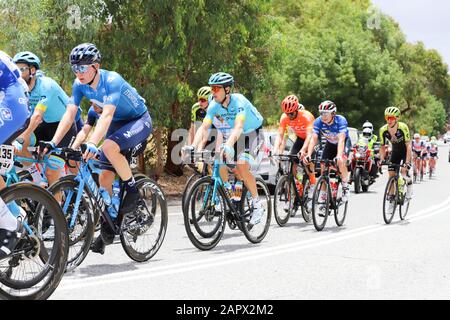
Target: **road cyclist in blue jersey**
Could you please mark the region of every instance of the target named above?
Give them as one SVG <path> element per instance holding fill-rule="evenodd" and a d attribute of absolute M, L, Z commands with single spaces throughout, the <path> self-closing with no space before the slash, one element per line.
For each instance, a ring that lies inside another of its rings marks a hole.
<path fill-rule="evenodd" d="M 200 128 L 197 132 L 195 136 L 192 148 L 198 148 L 204 137 L 208 136 L 208 131 L 213 124 L 220 134 L 224 141 L 220 146 L 220 159 L 226 158 L 228 163 L 233 162 L 236 166 L 236 171 L 237 175 L 244 183 L 250 192 L 253 199 L 254 210 L 249 223 L 254 226 L 260 222 L 265 210 L 258 196 L 256 181 L 250 170 L 254 161 L 256 148 L 262 140 L 262 133 L 260 132 L 263 121 L 263 117 L 247 98 L 240 94 L 231 92 L 234 82 L 233 76 L 227 73 L 221 72 L 212 75 L 209 80 L 210 85 L 213 97 L 209 104 L 206 115 Z M 226 187 L 228 184 L 228 167 L 222 166 L 220 170 L 220 175 Z"/>
<path fill-rule="evenodd" d="M 322 156 L 322 160 L 336 160 L 340 173 L 342 181 L 342 187 L 343 193 L 341 198 L 342 202 L 348 202 L 349 190 L 348 181 L 349 175 L 346 163 L 351 148 L 351 144 L 348 131 L 348 124 L 345 117 L 336 114 L 337 110 L 336 104 L 333 102 L 328 100 L 321 103 L 318 109 L 320 116 L 315 120 L 313 130 L 311 141 L 308 147 L 308 155 L 306 158 L 306 162 L 308 163 L 314 150 L 315 145 L 319 142 L 319 135 L 325 136 L 326 141 Z M 327 197 L 324 191 L 319 197 L 323 199 Z"/>
<path fill-rule="evenodd" d="M 31 109 L 31 116 L 28 127 L 16 140 L 22 143 L 14 145 L 17 147 L 17 155 L 32 159 L 32 155 L 27 150 L 28 146 L 32 146 L 38 141 L 47 141 L 51 139 L 55 133 L 59 123 L 65 113 L 68 102 L 68 96 L 60 86 L 52 79 L 43 75 L 37 76 L 37 72 L 41 67 L 41 61 L 34 53 L 27 51 L 17 53 L 13 59 L 21 72 L 21 76 L 27 84 L 29 89 L 29 102 Z M 45 173 L 47 180 L 49 186 L 60 178 L 62 169 L 64 168 L 65 160 L 55 155 L 50 156 L 54 165 L 51 169 L 48 167 Z M 76 134 L 76 127 L 74 123 L 56 147 L 67 147 Z"/>
<path fill-rule="evenodd" d="M 72 89 L 72 95 L 69 100 L 67 110 L 63 117 L 53 138 L 47 142 L 45 152 L 53 148 L 61 141 L 76 119 L 77 110 L 84 97 L 102 109 L 101 113 L 94 130 L 85 143 L 86 150 L 83 156 L 86 161 L 100 155 L 100 161 L 112 164 L 102 167 L 102 172 L 99 177 L 100 186 L 106 189 L 111 194 L 116 173 L 121 178 L 124 187 L 120 211 L 116 223 L 121 223 L 124 215 L 136 211 L 140 197 L 127 159 L 124 155 L 131 149 L 139 145 L 146 145 L 147 140 L 152 131 L 152 122 L 144 100 L 132 86 L 121 77 L 118 73 L 100 69 L 101 53 L 93 43 L 84 43 L 75 47 L 71 52 L 69 58 L 72 70 L 76 76 Z M 102 223 L 101 234 L 95 241 L 92 247 L 93 252 L 103 253 L 105 245 L 113 242 L 114 234 L 107 223 Z M 98 144 L 105 138 L 100 153 Z"/>

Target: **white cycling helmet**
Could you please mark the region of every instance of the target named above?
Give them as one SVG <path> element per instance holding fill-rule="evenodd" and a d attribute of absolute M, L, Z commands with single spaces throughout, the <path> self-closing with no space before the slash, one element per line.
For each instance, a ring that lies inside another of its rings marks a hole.
<path fill-rule="evenodd" d="M 362 127 L 363 129 L 370 128 L 373 132 L 373 127 L 372 123 L 370 123 L 367 119 L 366 122 L 365 122 Z"/>
<path fill-rule="evenodd" d="M 419 133 L 415 133 L 413 137 L 415 139 L 420 138 L 420 134 Z"/>
<path fill-rule="evenodd" d="M 305 108 L 303 104 L 299 104 L 298 109 L 299 110 L 305 110 Z"/>

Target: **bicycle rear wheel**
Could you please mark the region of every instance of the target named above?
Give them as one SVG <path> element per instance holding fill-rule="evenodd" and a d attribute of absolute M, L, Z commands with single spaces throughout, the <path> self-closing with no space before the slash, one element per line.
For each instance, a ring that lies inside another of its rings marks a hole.
<path fill-rule="evenodd" d="M 149 260 L 158 252 L 164 240 L 167 228 L 168 220 L 168 216 L 167 203 L 164 195 L 157 183 L 147 177 L 141 177 L 136 183 L 136 187 L 139 192 L 141 197 L 136 211 L 125 216 L 122 221 L 120 240 L 123 248 L 127 255 L 133 260 L 139 262 L 144 262 Z"/>
<path fill-rule="evenodd" d="M 383 218 L 386 224 L 390 224 L 395 214 L 396 209 L 398 204 L 398 183 L 397 178 L 394 176 L 389 178 L 386 187 L 383 200 Z"/>
<path fill-rule="evenodd" d="M 346 216 L 347 212 L 348 202 L 343 202 L 341 198 L 343 190 L 342 189 L 342 183 L 340 180 L 338 183 L 338 190 L 337 197 L 335 200 L 334 216 L 337 226 L 342 226 L 344 223 Z"/>
<path fill-rule="evenodd" d="M 326 179 L 321 176 L 318 180 L 314 191 L 313 198 L 312 214 L 314 226 L 317 231 L 322 231 L 326 224 L 328 217 L 330 209 L 330 192 L 329 185 Z M 324 193 L 326 195 L 321 197 Z"/>
<path fill-rule="evenodd" d="M 254 209 L 252 196 L 248 190 L 244 185 L 243 191 L 241 199 L 241 205 L 240 209 L 241 211 L 241 215 L 243 218 L 243 222 L 241 222 L 242 229 L 241 229 L 247 239 L 252 243 L 258 243 L 262 241 L 268 233 L 270 226 L 272 213 L 270 192 L 265 182 L 260 178 L 256 178 L 256 183 L 259 201 L 262 202 L 264 209 L 264 213 L 261 219 L 260 223 L 254 225 L 250 225 L 249 222 Z"/>
<path fill-rule="evenodd" d="M 190 240 L 194 246 L 201 250 L 209 250 L 215 247 L 221 239 L 224 233 L 226 221 L 225 216 L 226 205 L 225 202 L 225 196 L 219 187 L 216 191 L 216 198 L 213 200 L 214 180 L 208 176 L 199 179 L 191 187 L 186 198 L 186 210 L 183 212 L 185 229 Z M 221 211 L 217 210 L 218 207 Z"/>
<path fill-rule="evenodd" d="M 61 209 L 58 204 L 50 193 L 34 184 L 22 182 L 7 187 L 0 192 L 0 196 L 6 204 L 14 202 L 27 214 L 22 220 L 33 230 L 33 234 L 28 233 L 21 239 L 16 247 L 8 257 L 0 261 L 0 298 L 7 299 L 47 299 L 57 287 L 64 273 L 66 265 L 68 252 L 68 232 L 65 219 Z M 48 226 L 44 226 L 44 221 L 51 223 L 53 227 L 53 238 L 45 241 L 45 234 L 50 232 Z"/>

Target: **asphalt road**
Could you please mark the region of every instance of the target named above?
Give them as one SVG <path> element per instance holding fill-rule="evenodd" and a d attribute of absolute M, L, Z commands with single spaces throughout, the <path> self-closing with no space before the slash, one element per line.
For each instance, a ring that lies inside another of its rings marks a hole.
<path fill-rule="evenodd" d="M 441 146 L 436 177 L 414 185 L 414 193 L 407 219 L 401 222 L 397 213 L 391 225 L 385 225 L 382 216 L 382 199 L 386 181 L 386 173 L 371 187 L 368 193 L 351 195 L 347 217 L 343 227 L 336 227 L 333 219 L 328 220 L 326 228 L 321 232 L 317 232 L 312 224 L 306 224 L 299 215 L 291 219 L 285 227 L 278 227 L 274 218 L 269 232 L 263 242 L 256 245 L 249 243 L 240 232 L 227 229 L 222 241 L 213 250 L 206 252 L 199 251 L 191 244 L 184 229 L 180 205 L 176 202 L 169 206 L 169 224 L 166 237 L 161 249 L 149 262 L 141 264 L 131 261 L 123 251 L 119 242 L 107 247 L 105 255 L 91 253 L 79 268 L 67 274 L 51 298 L 56 299 L 196 299 L 415 299 L 450 299 L 450 164 L 448 160 L 448 145 Z"/>

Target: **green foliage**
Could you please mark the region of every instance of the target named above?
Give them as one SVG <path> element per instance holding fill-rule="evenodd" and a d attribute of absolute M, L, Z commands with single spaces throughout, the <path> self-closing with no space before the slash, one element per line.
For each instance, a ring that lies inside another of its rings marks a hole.
<path fill-rule="evenodd" d="M 197 89 L 205 84 L 213 72 L 225 71 L 235 75 L 236 90 L 246 95 L 264 115 L 265 124 L 277 125 L 281 113 L 280 103 L 287 94 L 296 94 L 305 106 L 314 113 L 322 100 L 329 99 L 337 102 L 338 112 L 346 116 L 351 126 L 358 127 L 367 119 L 377 126 L 384 124 L 383 111 L 387 106 L 396 105 L 402 109 L 402 118 L 416 130 L 423 129 L 437 133 L 443 129 L 446 119 L 445 110 L 450 113 L 450 80 L 447 66 L 437 51 L 427 50 L 422 43 L 414 44 L 407 43 L 399 25 L 391 18 L 385 15 L 375 16 L 368 0 L 228 0 L 147 0 L 126 1 L 122 0 L 9 0 L 0 2 L 1 21 L 0 47 L 11 55 L 22 50 L 32 50 L 43 59 L 43 69 L 69 92 L 74 78 L 67 61 L 71 49 L 81 42 L 93 42 L 100 48 L 103 57 L 102 68 L 119 72 L 145 98 L 156 126 L 172 129 L 188 126 L 190 109 L 194 102 Z"/>

